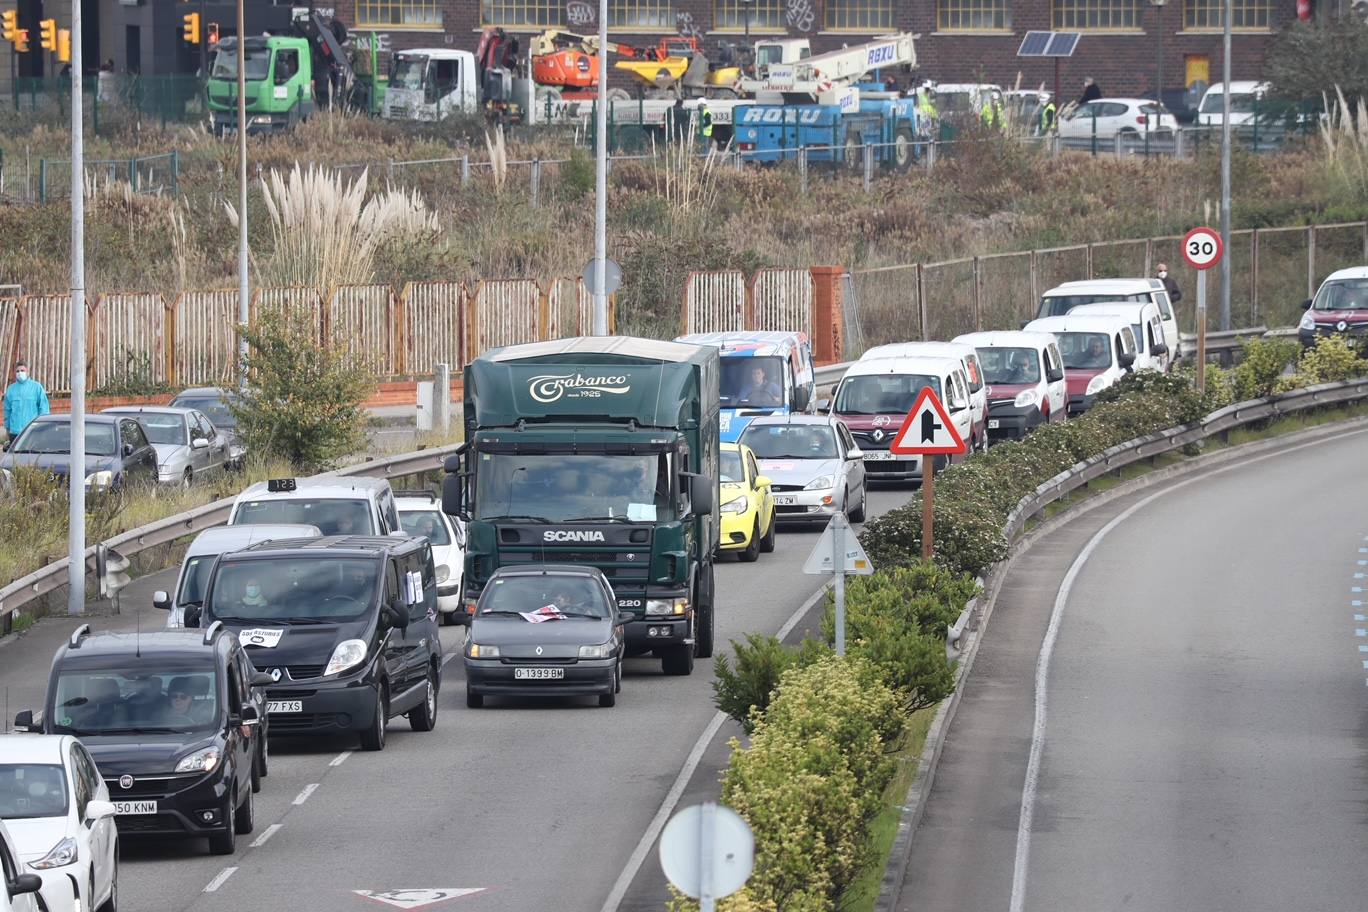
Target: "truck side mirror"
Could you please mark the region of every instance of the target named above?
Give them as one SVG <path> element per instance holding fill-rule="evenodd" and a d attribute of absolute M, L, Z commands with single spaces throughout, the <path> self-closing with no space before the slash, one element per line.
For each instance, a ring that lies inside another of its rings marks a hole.
<path fill-rule="evenodd" d="M 24 710 L 17 713 L 14 720 L 14 727 L 17 731 L 28 732 L 34 731 L 33 712 L 30 710 Z"/>
<path fill-rule="evenodd" d="M 696 515 L 711 513 L 714 505 L 713 490 L 714 485 L 712 479 L 706 476 L 697 474 L 688 474 L 689 496 L 693 512 Z"/>
<path fill-rule="evenodd" d="M 442 511 L 449 515 L 456 516 L 463 520 L 468 520 L 464 502 L 465 482 L 466 478 L 463 474 L 448 472 L 443 479 L 442 496 Z"/>

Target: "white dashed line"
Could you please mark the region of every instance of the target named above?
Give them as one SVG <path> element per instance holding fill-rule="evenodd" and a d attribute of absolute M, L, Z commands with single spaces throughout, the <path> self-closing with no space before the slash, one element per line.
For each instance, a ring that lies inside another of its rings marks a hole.
<path fill-rule="evenodd" d="M 337 767 L 343 764 L 354 751 L 349 750 L 343 752 L 329 762 L 329 767 Z"/>
<path fill-rule="evenodd" d="M 211 893 L 215 892 L 238 870 L 238 866 L 232 866 L 224 869 L 205 887 L 203 892 L 207 893 Z"/>
<path fill-rule="evenodd" d="M 292 803 L 297 806 L 304 804 L 319 786 L 319 783 L 311 783 L 306 786 L 295 798 Z"/>
<path fill-rule="evenodd" d="M 272 824 L 256 839 L 250 845 L 251 848 L 258 848 L 265 844 L 272 836 L 282 828 L 282 824 Z"/>

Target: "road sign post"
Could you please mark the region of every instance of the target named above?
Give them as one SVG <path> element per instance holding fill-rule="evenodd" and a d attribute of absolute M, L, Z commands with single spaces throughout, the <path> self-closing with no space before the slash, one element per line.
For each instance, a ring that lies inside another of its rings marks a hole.
<path fill-rule="evenodd" d="M 922 490 L 923 515 L 922 530 L 922 557 L 929 560 L 934 554 L 934 464 L 937 456 L 961 455 L 968 452 L 966 442 L 956 429 L 951 418 L 933 389 L 929 387 L 922 390 L 890 446 L 890 452 L 899 455 L 916 455 L 921 457 L 923 481 Z"/>
<path fill-rule="evenodd" d="M 1197 344 L 1196 367 L 1196 385 L 1199 392 L 1204 391 L 1206 354 L 1206 271 L 1223 260 L 1223 243 L 1220 234 L 1213 229 L 1203 226 L 1192 229 L 1186 234 L 1182 242 L 1182 254 L 1187 264 L 1197 271 L 1196 298 L 1196 322 Z"/>
<path fill-rule="evenodd" d="M 849 523 L 844 513 L 837 513 L 831 520 L 811 552 L 803 567 L 803 573 L 817 575 L 834 574 L 833 587 L 835 618 L 835 648 L 838 655 L 845 655 L 845 589 L 844 578 L 846 574 L 865 575 L 872 574 L 873 568 L 857 538 L 848 537 Z"/>

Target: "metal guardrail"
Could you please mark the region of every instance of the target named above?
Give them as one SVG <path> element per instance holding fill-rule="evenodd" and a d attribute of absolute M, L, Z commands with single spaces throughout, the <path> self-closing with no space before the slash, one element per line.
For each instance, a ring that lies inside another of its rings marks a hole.
<path fill-rule="evenodd" d="M 139 527 L 87 548 L 85 555 L 87 575 L 94 574 L 96 567 L 97 548 L 106 548 L 117 552 L 126 558 L 226 522 L 236 497 L 229 497 L 204 506 Z M 0 636 L 10 631 L 14 612 L 66 585 L 69 558 L 62 558 L 0 589 Z M 362 463 L 316 477 L 353 476 L 389 478 L 405 476 L 440 468 L 444 460 L 459 445 L 453 444 Z"/>

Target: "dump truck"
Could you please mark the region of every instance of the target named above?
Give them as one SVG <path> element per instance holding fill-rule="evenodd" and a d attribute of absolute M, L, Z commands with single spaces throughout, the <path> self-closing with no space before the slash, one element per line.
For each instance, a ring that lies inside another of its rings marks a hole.
<path fill-rule="evenodd" d="M 655 655 L 668 675 L 690 675 L 696 659 L 711 656 L 714 636 L 714 557 L 719 545 L 719 355 L 716 347 L 617 336 L 572 338 L 491 349 L 467 365 L 464 374 L 465 443 L 444 465 L 443 510 L 466 523 L 465 597 L 470 614 L 485 584 L 499 567 L 544 564 L 589 565 L 603 570 L 612 585 L 624 623 L 628 655 Z"/>

